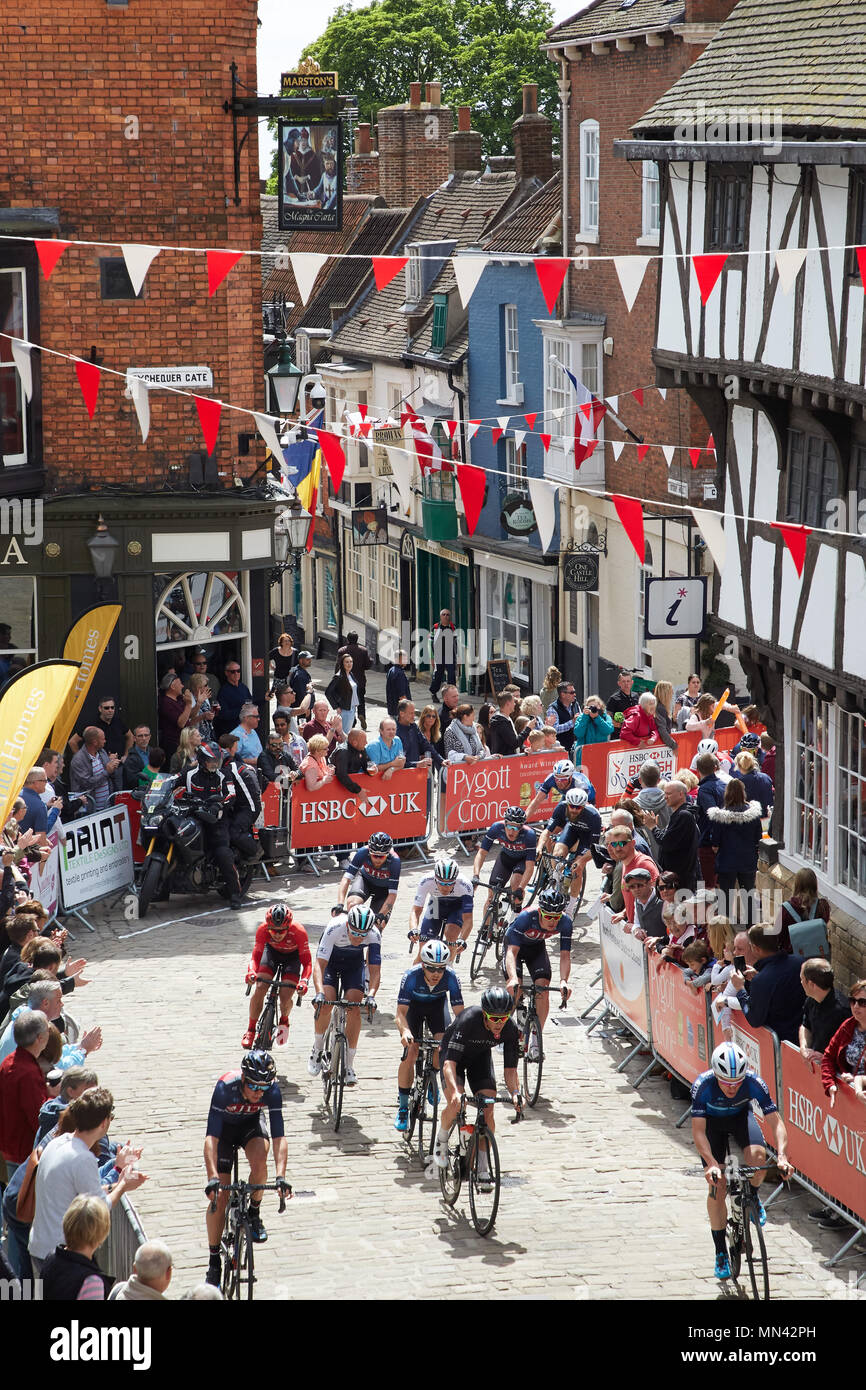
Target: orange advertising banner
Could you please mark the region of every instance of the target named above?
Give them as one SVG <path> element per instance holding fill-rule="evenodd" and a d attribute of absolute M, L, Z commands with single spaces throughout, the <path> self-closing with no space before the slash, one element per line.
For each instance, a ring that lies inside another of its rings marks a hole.
<path fill-rule="evenodd" d="M 601 905 L 598 916 L 603 970 L 604 995 L 607 1002 L 616 1012 L 628 1019 L 637 1034 L 648 1042 L 650 1035 L 650 1019 L 647 992 L 646 959 L 647 954 L 643 945 L 623 929 L 623 923 L 612 923 L 610 910 Z"/>
<path fill-rule="evenodd" d="M 293 849 L 317 849 L 363 842 L 375 831 L 386 831 L 396 840 L 420 840 L 426 838 L 429 772 L 422 767 L 395 771 L 387 781 L 359 773 L 353 778 L 369 793 L 366 805 L 361 804 L 357 795 L 348 791 L 334 780 L 315 792 L 308 791 L 302 779 L 294 783 L 292 790 L 290 843 Z"/>
<path fill-rule="evenodd" d="M 781 1110 L 778 1081 L 780 1063 L 779 1058 L 780 1045 L 777 1035 L 769 1028 L 754 1028 L 747 1021 L 741 1011 L 731 1009 L 731 1026 L 724 1031 L 713 1017 L 713 1048 L 724 1041 L 732 1041 L 743 1050 L 753 1071 L 765 1082 L 773 1100 Z M 772 1136 L 762 1115 L 753 1107 L 758 1124 L 766 1140 L 772 1145 Z"/>
<path fill-rule="evenodd" d="M 866 1221 L 866 1107 L 856 1098 L 850 1085 L 839 1083 L 833 1108 L 822 1087 L 819 1067 L 803 1060 L 798 1048 L 787 1042 L 781 1044 L 781 1066 L 784 1103 L 782 1109 L 788 1136 L 787 1155 L 794 1168 L 805 1178 Z"/>
<path fill-rule="evenodd" d="M 448 765 L 444 795 L 440 798 L 439 833 L 449 835 L 467 833 L 477 829 L 486 829 L 500 819 L 508 807 L 515 805 L 527 807 L 555 765 L 564 755 L 560 752 L 487 759 L 475 764 L 452 763 Z M 555 790 L 541 803 L 532 816 L 532 822 L 548 820 L 560 797 Z"/>
<path fill-rule="evenodd" d="M 647 956 L 649 995 L 653 1052 L 689 1086 L 700 1073 L 708 1069 L 710 1057 L 707 998 L 703 990 L 696 991 L 685 983 L 682 969 L 650 951 Z"/>
<path fill-rule="evenodd" d="M 662 743 L 635 748 L 621 740 L 587 745 L 582 748 L 581 763 L 596 791 L 596 805 L 598 809 L 613 806 L 624 795 L 628 782 L 637 776 L 643 763 L 651 759 L 659 765 L 662 781 L 670 780 L 676 771 L 690 766 L 695 756 L 701 736 L 700 732 L 673 734 L 677 746 L 676 753 Z M 716 732 L 715 736 L 720 749 L 730 749 L 742 738 L 739 728 L 733 727 Z"/>

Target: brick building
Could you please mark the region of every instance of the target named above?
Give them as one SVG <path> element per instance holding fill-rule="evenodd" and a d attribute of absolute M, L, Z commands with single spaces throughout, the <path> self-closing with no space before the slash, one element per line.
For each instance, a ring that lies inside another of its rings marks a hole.
<path fill-rule="evenodd" d="M 240 123 L 247 139 L 235 185 L 231 118 L 221 108 L 230 91 L 230 63 L 237 63 L 239 80 L 256 91 L 256 0 L 243 0 L 220 12 L 202 0 L 189 0 L 181 7 L 73 0 L 60 7 L 26 5 L 4 24 L 5 134 L 0 193 L 0 328 L 124 374 L 128 369 L 196 365 L 208 369 L 199 393 L 256 409 L 262 408 L 261 279 L 258 257 L 243 257 L 211 299 L 204 256 L 163 251 L 154 261 L 137 298 L 126 271 L 120 244 L 257 250 L 261 243 L 256 122 Z M 154 718 L 156 670 L 174 662 L 180 643 L 204 643 L 218 670 L 227 651 L 241 659 L 246 681 L 266 651 L 266 574 L 272 558 L 274 507 L 262 487 L 264 450 L 244 436 L 255 430 L 252 419 L 224 409 L 214 452 L 207 458 L 194 401 L 166 390 L 149 391 L 151 425 L 144 443 L 123 378 L 103 372 L 94 419 L 89 421 L 72 362 L 33 352 L 33 401 L 24 404 L 7 342 L 0 339 L 3 445 L 0 491 L 6 498 L 44 499 L 44 534 L 39 545 L 22 547 L 25 564 L 1 584 L 15 648 L 41 659 L 57 653 L 70 620 L 98 598 L 88 544 L 101 513 L 117 545 L 112 576 L 98 593 L 116 596 L 125 609 L 96 684 L 116 691 L 128 721 Z M 105 243 L 67 247 L 49 280 L 40 272 L 33 243 L 14 236 Z"/>
<path fill-rule="evenodd" d="M 706 443 L 711 430 L 696 403 L 683 391 L 670 389 L 664 402 L 655 390 L 646 391 L 643 405 L 626 393 L 656 380 L 651 355 L 656 310 L 657 262 L 652 259 L 630 314 L 612 260 L 596 261 L 599 256 L 657 255 L 668 190 L 654 162 L 629 167 L 614 152 L 614 140 L 625 138 L 650 101 L 663 92 L 694 62 L 732 7 L 735 0 L 599 0 L 549 32 L 545 49 L 559 66 L 563 137 L 563 254 L 585 258 L 584 266 L 573 262 L 556 316 L 544 327 L 544 408 L 555 437 L 545 465 L 548 478 L 572 484 L 575 480 L 572 434 L 574 395 L 560 361 L 598 397 L 619 396 L 617 416 L 642 442 L 680 446 L 669 469 L 658 446 L 638 462 L 635 443 L 626 441 L 617 461 L 611 446 L 630 437 L 610 419 L 598 429 L 599 447 L 579 468 L 581 486 L 671 502 L 681 496 L 685 508 L 712 496 L 716 481 L 715 459 L 705 454 L 694 471 L 684 447 Z M 607 538 L 598 592 L 562 597 L 563 661 L 577 685 L 609 695 L 619 664 L 650 677 L 684 679 L 696 659 L 691 642 L 644 643 L 642 614 L 644 580 L 650 574 L 690 574 L 689 533 L 684 523 L 666 525 L 663 546 L 661 521 L 647 521 L 645 566 L 641 567 L 609 501 L 563 488 L 562 544 Z M 550 411 L 568 405 L 562 424 L 550 420 Z"/>

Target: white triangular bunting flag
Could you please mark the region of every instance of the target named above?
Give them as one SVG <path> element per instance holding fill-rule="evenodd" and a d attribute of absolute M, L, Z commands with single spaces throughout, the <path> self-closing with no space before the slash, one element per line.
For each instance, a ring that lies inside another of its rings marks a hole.
<path fill-rule="evenodd" d="M 394 447 L 387 447 L 386 451 L 391 468 L 394 482 L 398 489 L 402 505 L 406 513 L 410 513 L 412 502 L 412 493 L 411 486 L 414 463 L 407 451 Z"/>
<path fill-rule="evenodd" d="M 624 447 L 624 441 L 612 441 L 611 445 L 614 461 L 618 461 Z"/>
<path fill-rule="evenodd" d="M 467 426 L 467 441 L 471 441 L 480 428 L 480 423 L 476 422 L 469 422 Z"/>
<path fill-rule="evenodd" d="M 433 417 L 423 417 L 422 416 L 425 430 L 428 436 L 432 439 L 435 421 Z"/>
<path fill-rule="evenodd" d="M 667 392 L 667 388 L 657 388 L 658 393 L 662 401 L 666 401 Z"/>
<path fill-rule="evenodd" d="M 142 436 L 142 442 L 146 442 L 149 433 L 150 423 L 149 391 L 147 384 L 142 378 L 132 374 L 127 374 L 127 383 L 135 409 Z"/>
<path fill-rule="evenodd" d="M 468 306 L 469 301 L 487 264 L 488 260 L 487 256 L 466 254 L 452 257 L 452 264 L 462 305 L 464 309 Z"/>
<path fill-rule="evenodd" d="M 277 431 L 277 427 L 280 422 L 267 414 L 252 412 L 258 430 L 276 462 L 282 467 L 283 457 L 282 448 Z"/>
<path fill-rule="evenodd" d="M 129 277 L 136 295 L 140 293 L 144 280 L 151 265 L 161 248 L 157 246 L 138 244 L 122 244 L 121 248 Z"/>
<path fill-rule="evenodd" d="M 31 345 L 21 340 L 12 338 L 10 342 L 12 355 L 20 377 L 22 390 L 28 403 L 32 397 L 32 367 L 30 357 Z"/>
<path fill-rule="evenodd" d="M 808 249 L 795 247 L 777 250 L 775 254 L 775 262 L 779 278 L 779 282 L 784 294 L 788 295 L 793 287 L 797 276 L 805 260 Z"/>
<path fill-rule="evenodd" d="M 650 257 L 633 255 L 613 258 L 615 267 L 629 313 L 631 311 L 642 284 Z"/>
<path fill-rule="evenodd" d="M 560 423 L 564 417 L 565 411 L 565 407 L 560 407 L 553 410 L 552 413 L 555 419 Z"/>
<path fill-rule="evenodd" d="M 558 487 L 552 485 L 542 478 L 528 478 L 527 482 L 530 498 L 537 523 L 543 551 L 546 553 L 551 543 L 556 523 L 556 506 L 558 494 Z"/>
<path fill-rule="evenodd" d="M 509 415 L 504 417 L 496 417 L 498 426 L 503 432 L 508 429 L 510 419 Z"/>
<path fill-rule="evenodd" d="M 676 446 L 666 445 L 661 446 L 663 455 L 667 466 L 670 467 L 673 461 Z"/>
<path fill-rule="evenodd" d="M 612 413 L 617 414 L 618 410 L 619 399 L 618 395 L 605 397 L 605 399 Z"/>
<path fill-rule="evenodd" d="M 518 452 L 523 445 L 527 432 L 524 430 L 514 430 L 513 435 L 515 446 L 515 450 Z"/>
<path fill-rule="evenodd" d="M 704 539 L 711 555 L 716 569 L 721 572 L 725 567 L 727 544 L 723 518 L 719 513 L 698 509 L 691 509 L 697 527 Z"/>
<path fill-rule="evenodd" d="M 289 254 L 293 272 L 303 304 L 306 305 L 319 272 L 328 259 L 328 255 L 323 253 L 307 252 L 297 252 Z"/>

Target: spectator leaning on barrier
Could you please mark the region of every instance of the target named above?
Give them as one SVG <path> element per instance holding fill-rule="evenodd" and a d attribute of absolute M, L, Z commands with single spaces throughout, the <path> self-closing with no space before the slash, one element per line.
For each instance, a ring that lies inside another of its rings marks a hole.
<path fill-rule="evenodd" d="M 643 818 L 639 826 L 631 807 L 638 803 L 631 802 L 618 805 L 610 814 L 608 828 L 612 829 L 618 826 L 626 826 L 631 830 L 637 852 L 652 857 L 651 849 L 643 832 Z"/>
<path fill-rule="evenodd" d="M 467 702 L 462 702 L 455 707 L 453 719 L 449 723 L 444 735 L 444 749 L 448 762 L 472 764 L 488 756 L 475 727 L 473 706 Z"/>
<path fill-rule="evenodd" d="M 614 730 L 613 721 L 605 713 L 603 702 L 598 695 L 590 695 L 584 703 L 583 712 L 575 721 L 573 727 L 573 753 L 576 763 L 579 763 L 584 746 L 610 741 Z"/>
<path fill-rule="evenodd" d="M 275 712 L 273 719 L 274 732 L 279 738 L 283 752 L 289 754 L 295 761 L 299 765 L 307 754 L 308 746 L 306 739 L 299 734 L 293 732 L 290 719 L 283 713 Z"/>
<path fill-rule="evenodd" d="M 376 766 L 376 774 L 388 780 L 394 771 L 402 769 L 405 765 L 406 759 L 402 743 L 397 733 L 397 722 L 390 718 L 385 718 L 379 724 L 379 739 L 368 743 L 366 750 L 368 761 Z"/>
<path fill-rule="evenodd" d="M 653 884 L 658 876 L 658 869 L 651 857 L 637 852 L 634 840 L 634 832 L 626 825 L 617 825 L 609 829 L 605 837 L 606 847 L 615 863 L 620 869 L 619 881 L 623 902 L 623 909 L 613 920 L 627 919 L 629 924 L 633 924 L 635 919 L 635 908 L 634 895 L 627 885 L 627 881 L 637 868 L 647 869 Z M 613 878 L 613 890 L 617 887 L 617 876 L 615 870 Z"/>
<path fill-rule="evenodd" d="M 441 768 L 443 760 L 432 744 L 422 733 L 415 721 L 415 707 L 411 700 L 405 699 L 400 702 L 398 712 L 397 729 L 403 748 L 407 767 L 420 766 Z"/>
<path fill-rule="evenodd" d="M 27 812 L 21 822 L 21 829 L 25 831 L 30 829 L 43 836 L 52 829 L 59 816 L 63 801 L 62 797 L 57 797 L 47 804 L 42 799 L 48 783 L 47 775 L 41 766 L 35 766 L 28 772 L 21 794 L 27 805 Z"/>
<path fill-rule="evenodd" d="M 32 980 L 26 988 L 26 1002 L 14 1008 L 10 1021 L 0 1039 L 0 1061 L 4 1060 L 14 1049 L 14 1021 L 27 1009 L 44 1013 L 50 1022 L 56 1022 L 61 1017 L 63 997 L 60 982 L 53 977 L 43 980 Z M 102 1042 L 101 1029 L 97 1027 L 85 1031 L 76 1044 L 65 1043 L 57 1067 L 61 1070 L 80 1064 L 90 1052 L 98 1050 Z"/>
<path fill-rule="evenodd" d="M 13 1024 L 15 1051 L 0 1064 L 0 1160 L 6 1160 L 11 1168 L 21 1163 L 30 1153 L 40 1110 L 48 1096 L 48 1089 L 38 1059 L 49 1041 L 49 1020 L 40 1012 L 27 1010 Z M 0 1172 L 0 1179 L 5 1185 L 6 1175 Z"/>
<path fill-rule="evenodd" d="M 737 972 L 730 978 L 745 1017 L 753 1027 L 765 1026 L 773 1030 L 780 1040 L 798 1044 L 805 997 L 800 978 L 800 960 L 778 950 L 778 935 L 773 935 L 769 924 L 756 924 L 749 928 L 748 937 L 754 959 L 755 974 L 747 990 L 745 978 Z"/>
<path fill-rule="evenodd" d="M 645 692 L 640 695 L 637 705 L 631 707 L 625 712 L 619 736 L 623 741 L 632 746 L 640 746 L 656 744 L 661 741 L 656 721 L 657 702 L 655 696 L 649 692 Z"/>
<path fill-rule="evenodd" d="M 20 963 L 23 946 L 38 935 L 36 919 L 27 914 L 18 913 L 6 924 L 5 929 L 10 943 L 0 959 L 0 989 L 4 988 L 6 978 L 9 972 Z"/>
<path fill-rule="evenodd" d="M 368 796 L 367 790 L 352 778 L 356 775 L 368 771 L 369 761 L 366 751 L 367 736 L 363 729 L 357 726 L 350 731 L 346 745 L 338 748 L 329 755 L 337 782 L 353 795 L 357 796 L 359 805 L 363 806 L 367 804 Z"/>
<path fill-rule="evenodd" d="M 799 1030 L 799 1043 L 801 1055 L 805 1061 L 821 1064 L 825 1050 L 844 1022 L 851 1017 L 851 1009 L 846 996 L 834 986 L 834 973 L 830 963 L 819 956 L 803 962 L 800 973 L 801 983 L 805 996 L 802 1019 Z"/>
<path fill-rule="evenodd" d="M 140 724 L 133 727 L 133 745 L 126 757 L 123 767 L 122 776 L 122 785 L 125 790 L 134 790 L 138 785 L 138 780 L 140 775 L 147 763 L 151 745 L 151 729 L 146 725 Z"/>
<path fill-rule="evenodd" d="M 619 733 L 626 711 L 639 703 L 637 696 L 632 694 L 633 678 L 632 672 L 621 669 L 617 678 L 617 688 L 609 698 L 606 707 L 608 712 L 612 717 L 614 726 L 613 739 L 619 739 Z"/>
<path fill-rule="evenodd" d="M 279 779 L 281 783 L 296 780 L 298 773 L 298 763 L 284 748 L 279 735 L 275 732 L 268 737 L 267 744 L 257 762 L 257 770 L 265 783 L 270 784 Z"/>
<path fill-rule="evenodd" d="M 855 1095 L 861 1100 L 866 1101 L 866 979 L 860 979 L 851 986 L 849 1000 L 853 1017 L 844 1021 L 828 1043 L 822 1058 L 821 1070 L 823 1089 L 834 1105 L 839 1081 L 851 1084 Z"/>
<path fill-rule="evenodd" d="M 488 746 L 492 756 L 513 756 L 519 751 L 519 739 L 512 718 L 516 705 L 515 696 L 509 692 L 503 692 L 497 697 L 498 707 L 491 715 L 488 733 Z"/>
<path fill-rule="evenodd" d="M 439 716 L 434 705 L 425 705 L 417 718 L 417 724 L 422 734 L 435 749 L 443 761 L 444 759 L 444 743 Z"/>
<path fill-rule="evenodd" d="M 546 724 L 555 731 L 558 741 L 566 751 L 570 752 L 576 741 L 575 726 L 581 715 L 573 681 L 562 680 L 557 687 L 557 699 L 546 709 Z"/>
<path fill-rule="evenodd" d="M 133 1264 L 133 1273 L 129 1279 L 116 1285 L 109 1296 L 111 1301 L 165 1301 L 165 1292 L 171 1281 L 173 1272 L 171 1253 L 166 1243 L 160 1240 L 146 1242 L 137 1248 Z"/>
<path fill-rule="evenodd" d="M 48 1301 L 104 1301 L 114 1281 L 113 1277 L 102 1272 L 94 1257 L 96 1250 L 106 1241 L 110 1228 L 109 1208 L 101 1197 L 82 1195 L 74 1198 L 64 1215 L 62 1225 L 64 1240 L 45 1261 L 41 1275 L 43 1300 Z"/>
<path fill-rule="evenodd" d="M 34 1143 L 38 1144 L 51 1131 L 55 1128 L 63 1111 L 80 1095 L 98 1085 L 98 1077 L 96 1071 L 83 1065 L 75 1065 L 64 1071 L 60 1083 L 59 1094 L 46 1100 L 39 1113 L 37 1130 Z M 110 1146 L 113 1155 L 114 1146 Z M 106 1157 L 111 1156 L 106 1152 Z"/>
<path fill-rule="evenodd" d="M 307 755 L 300 764 L 300 771 L 304 778 L 306 789 L 311 792 L 322 789 L 334 777 L 334 771 L 327 761 L 328 744 L 326 739 L 319 735 L 314 735 L 309 741 Z"/>
<path fill-rule="evenodd" d="M 628 870 L 623 879 L 625 886 L 633 896 L 635 912 L 633 934 L 638 941 L 654 941 L 666 936 L 661 917 L 662 901 L 657 890 L 657 880 L 653 880 L 650 871 L 641 865 Z"/>
<path fill-rule="evenodd" d="M 388 669 L 386 676 L 386 705 L 388 713 L 393 719 L 397 716 L 399 701 L 404 698 L 411 698 L 411 690 L 407 673 L 405 669 L 408 663 L 408 654 L 401 649 L 396 652 L 394 661 Z"/>

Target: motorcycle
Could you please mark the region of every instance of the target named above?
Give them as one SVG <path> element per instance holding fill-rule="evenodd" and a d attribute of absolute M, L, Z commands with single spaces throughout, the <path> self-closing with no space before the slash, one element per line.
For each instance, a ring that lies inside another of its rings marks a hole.
<path fill-rule="evenodd" d="M 183 779 L 176 775 L 156 776 L 143 797 L 140 833 L 146 852 L 138 897 L 138 916 L 144 917 L 151 903 L 161 894 L 164 898 L 170 892 L 202 894 L 215 887 L 221 896 L 226 899 L 231 895 L 222 882 L 219 869 L 208 852 L 203 823 L 216 823 L 224 813 L 218 802 L 211 805 L 189 804 L 183 794 Z M 236 865 L 242 894 L 249 888 L 256 865 L 242 860 Z"/>

